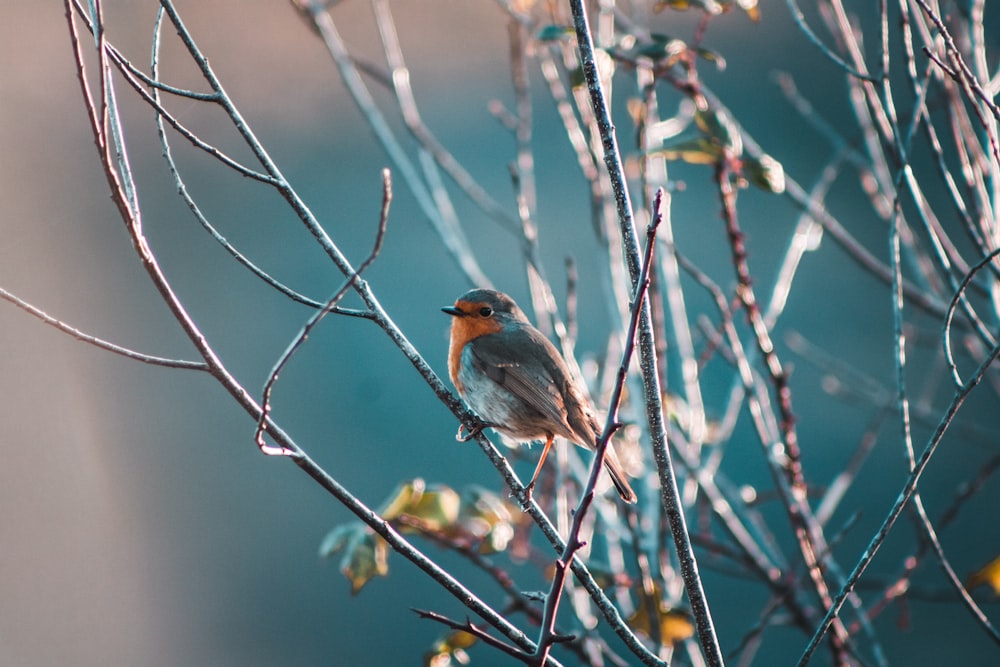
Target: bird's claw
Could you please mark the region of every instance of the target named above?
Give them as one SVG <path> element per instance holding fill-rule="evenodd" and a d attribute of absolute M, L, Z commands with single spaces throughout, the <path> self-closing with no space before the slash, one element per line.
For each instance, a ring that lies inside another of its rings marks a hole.
<path fill-rule="evenodd" d="M 479 420 L 468 432 L 467 434 L 463 434 L 467 427 L 465 423 L 460 424 L 458 431 L 455 436 L 457 441 L 462 442 L 467 442 L 473 439 L 479 435 L 487 428 L 495 427 L 496 425 L 492 423 Z"/>
<path fill-rule="evenodd" d="M 523 494 L 522 498 L 518 499 L 522 511 L 526 512 L 531 506 L 533 498 L 534 481 L 523 488 Z M 514 496 L 513 490 L 511 495 Z"/>

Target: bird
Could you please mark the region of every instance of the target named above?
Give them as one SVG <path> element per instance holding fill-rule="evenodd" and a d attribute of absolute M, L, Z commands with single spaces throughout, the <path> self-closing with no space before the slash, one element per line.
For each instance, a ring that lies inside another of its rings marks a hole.
<path fill-rule="evenodd" d="M 507 444 L 544 441 L 544 448 L 525 494 L 529 498 L 555 436 L 559 436 L 594 451 L 601 430 L 592 407 L 584 392 L 573 378 L 565 361 L 551 341 L 533 325 L 511 297 L 499 291 L 477 288 L 467 292 L 442 311 L 452 316 L 448 364 L 451 380 L 465 402 L 488 426 L 499 432 Z M 609 441 L 604 464 L 619 495 L 626 503 L 633 504 L 638 500 Z"/>

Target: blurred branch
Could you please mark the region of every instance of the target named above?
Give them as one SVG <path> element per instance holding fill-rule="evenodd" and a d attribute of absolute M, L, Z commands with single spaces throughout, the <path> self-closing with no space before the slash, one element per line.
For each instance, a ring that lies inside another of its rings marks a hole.
<path fill-rule="evenodd" d="M 775 485 L 781 495 L 783 505 L 791 523 L 807 570 L 823 609 L 830 608 L 831 599 L 818 554 L 827 550 L 821 527 L 808 505 L 806 482 L 802 466 L 788 377 L 778 357 L 755 295 L 743 233 L 739 226 L 736 210 L 736 194 L 733 188 L 732 156 L 724 155 L 715 165 L 715 179 L 722 205 L 723 216 L 731 249 L 732 262 L 737 278 L 736 294 L 751 325 L 758 351 L 763 358 L 776 398 L 780 418 L 781 440 L 775 443 L 766 442 L 771 469 L 780 468 L 787 477 L 787 483 L 775 475 Z M 836 622 L 832 648 L 838 664 L 847 664 L 845 645 L 848 638 L 846 630 L 841 623 Z M 781 450 L 772 456 L 775 445 Z"/>
<path fill-rule="evenodd" d="M 855 566 L 804 650 L 799 662 L 800 667 L 806 665 L 848 596 L 881 547 L 896 521 L 912 497 L 920 478 L 937 449 L 955 417 L 973 390 L 979 385 L 988 369 L 1000 355 L 1000 345 L 993 347 L 971 377 L 955 392 L 949 405 L 921 454 L 915 461 L 905 483 L 892 507 Z"/>
<path fill-rule="evenodd" d="M 796 0 L 786 0 L 789 10 L 797 25 L 802 32 L 823 56 L 840 67 L 849 75 L 867 81 L 878 81 L 875 77 L 853 67 L 824 44 L 822 42 L 809 25 Z"/>
<path fill-rule="evenodd" d="M 454 217 L 441 209 L 433 194 L 421 179 L 416 169 L 399 144 L 361 77 L 354 62 L 351 58 L 328 9 L 313 0 L 297 0 L 297 6 L 309 15 L 353 98 L 382 145 L 396 166 L 397 171 L 413 193 L 425 216 L 429 219 L 448 251 L 471 285 L 488 287 L 490 282 L 479 266 L 464 234 Z"/>
<path fill-rule="evenodd" d="M 400 111 L 407 128 L 421 146 L 420 158 L 426 179 L 433 184 L 434 197 L 441 210 L 449 210 L 449 217 L 454 218 L 455 214 L 447 200 L 447 195 L 433 167 L 434 162 L 440 166 L 445 172 L 480 209 L 507 229 L 516 230 L 518 226 L 516 219 L 484 189 L 453 155 L 448 151 L 427 127 L 421 117 L 412 88 L 410 72 L 405 63 L 389 4 L 383 0 L 376 0 L 372 3 L 391 74 L 389 82 L 396 96 Z M 457 218 L 450 223 L 457 226 Z"/>

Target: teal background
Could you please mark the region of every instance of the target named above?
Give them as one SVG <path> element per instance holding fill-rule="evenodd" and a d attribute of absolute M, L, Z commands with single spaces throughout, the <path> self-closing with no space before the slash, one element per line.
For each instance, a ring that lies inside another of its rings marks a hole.
<path fill-rule="evenodd" d="M 7 303 L 0 303 L 0 508 L 0 662 L 12 665 L 411 665 L 441 632 L 439 626 L 417 619 L 410 606 L 464 618 L 465 609 L 407 562 L 393 555 L 390 577 L 373 581 L 355 598 L 336 566 L 316 556 L 321 537 L 350 515 L 290 462 L 261 456 L 252 442 L 253 424 L 207 375 L 150 367 L 94 349 L 44 325 Z M 58 3 L 5 3 L 0 15 L 0 285 L 83 331 L 153 354 L 193 359 L 193 352 L 144 276 L 108 194 L 84 116 L 62 9 Z M 258 136 L 345 253 L 358 262 L 372 243 L 380 202 L 380 169 L 390 165 L 343 89 L 323 47 L 285 2 L 178 3 L 188 26 Z M 499 476 L 477 448 L 453 441 L 456 422 L 382 333 L 366 321 L 329 317 L 282 375 L 275 394 L 275 415 L 302 446 L 363 501 L 376 507 L 401 479 L 418 477 L 459 487 L 472 482 L 503 491 Z M 198 227 L 174 193 L 147 112 L 119 82 L 148 236 L 177 292 L 230 368 L 254 392 L 309 313 L 247 276 Z M 486 109 L 493 98 L 511 104 L 505 20 L 494 4 L 441 1 L 393 4 L 421 109 L 428 126 L 498 200 L 513 208 L 508 171 L 515 145 Z M 728 70 L 705 77 L 754 137 L 803 184 L 810 183 L 832 151 L 780 98 L 768 74 L 787 70 L 828 121 L 851 132 L 842 76 L 798 34 L 782 5 L 766 4 L 759 25 L 736 13 L 713 22 L 705 44 L 727 56 Z M 794 330 L 890 386 L 892 341 L 888 289 L 856 269 L 829 240 L 807 257 L 779 333 Z M 218 167 L 174 139 L 193 194 L 226 236 L 273 274 L 318 299 L 332 292 L 342 280 L 278 196 Z M 559 298 L 565 296 L 563 260 L 571 254 L 580 269 L 580 356 L 601 355 L 608 327 L 585 191 L 556 116 L 533 72 L 541 252 Z M 438 373 L 446 374 L 447 320 L 438 310 L 468 288 L 398 176 L 385 249 L 365 278 L 401 328 Z M 957 605 L 914 602 L 877 618 L 892 664 L 993 664 L 999 653 Z M 807 475 L 825 483 L 849 458 L 873 411 L 868 403 L 833 400 L 821 390 L 822 373 L 787 350 L 778 335 L 783 356 L 794 368 L 792 384 Z M 733 276 L 708 168 L 677 166 L 670 172 L 687 186 L 674 197 L 673 219 L 680 248 L 727 287 Z M 860 511 L 860 519 L 837 547 L 842 564 L 852 563 L 896 496 L 906 470 L 892 419 L 835 525 Z M 975 396 L 967 420 L 979 426 L 947 438 L 923 485 L 933 517 L 996 448 L 995 397 Z M 766 293 L 798 215 L 786 200 L 748 189 L 739 204 L 760 295 Z M 993 480 L 942 536 L 959 573 L 968 573 L 1000 552 L 994 517 L 999 490 Z M 456 196 L 465 228 L 493 284 L 528 303 L 517 241 Z M 760 587 L 706 568 L 706 586 L 725 649 L 754 625 L 765 599 Z M 155 2 L 107 2 L 110 40 L 140 63 L 146 61 Z M 829 206 L 879 257 L 886 257 L 887 231 L 851 188 Z M 768 488 L 761 453 L 744 416 L 724 469 L 738 481 Z M 334 15 L 350 47 L 378 62 L 377 39 L 367 5 L 353 2 L 336 7 Z M 182 120 L 226 148 L 237 145 L 220 112 L 175 99 L 170 106 Z M 779 629 L 770 634 L 755 664 L 791 664 L 806 642 L 801 633 Z M 873 566 L 872 581 L 894 575 L 914 539 L 905 517 Z M 165 79 L 197 86 L 175 40 L 166 40 Z M 707 399 L 718 406 L 732 377 L 717 365 L 708 376 Z M 692 15 L 663 14 L 658 28 L 684 38 L 692 33 Z M 463 570 L 463 580 L 496 605 L 502 598 L 489 581 Z M 931 364 L 937 348 L 918 341 L 909 357 L 915 368 Z M 943 589 L 941 573 L 929 562 L 917 575 L 927 587 Z M 474 648 L 474 665 L 508 664 L 496 652 Z M 691 312 L 716 315 L 709 301 L 692 296 Z M 526 590 L 541 587 L 527 567 L 517 573 Z M 459 560 L 421 542 L 432 556 L 453 567 Z M 921 448 L 934 425 L 919 423 L 914 442 Z M 927 317 L 919 321 L 932 340 L 940 325 Z M 623 123 L 618 138 L 629 148 L 634 139 Z M 622 78 L 615 99 L 622 104 L 630 91 Z M 944 405 L 947 387 L 943 379 L 933 405 Z M 766 516 L 785 526 L 777 507 Z"/>

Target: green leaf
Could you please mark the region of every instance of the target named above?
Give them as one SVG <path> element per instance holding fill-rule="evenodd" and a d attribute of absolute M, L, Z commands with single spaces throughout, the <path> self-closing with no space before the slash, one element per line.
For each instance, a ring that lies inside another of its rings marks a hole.
<path fill-rule="evenodd" d="M 783 193 L 785 189 L 785 179 L 782 165 L 769 155 L 765 154 L 758 158 L 748 157 L 743 160 L 743 171 L 745 176 L 755 186 L 765 191 L 777 194 Z"/>
<path fill-rule="evenodd" d="M 341 571 L 352 584 L 352 594 L 356 595 L 366 583 L 376 576 L 386 576 L 389 571 L 388 565 L 389 545 L 384 539 L 367 531 L 351 542 L 341 562 Z"/>
<path fill-rule="evenodd" d="M 319 550 L 319 554 L 321 558 L 328 558 L 344 548 L 354 532 L 360 527 L 356 524 L 345 524 L 336 527 L 327 534 L 322 541 Z"/>
<path fill-rule="evenodd" d="M 710 108 L 703 110 L 699 109 L 695 112 L 694 120 L 703 133 L 713 142 L 727 150 L 730 155 L 741 156 L 743 149 L 742 138 L 738 129 L 729 116 L 720 110 Z"/>
<path fill-rule="evenodd" d="M 683 41 L 665 34 L 653 33 L 650 40 L 637 46 L 634 52 L 636 56 L 646 57 L 658 62 L 665 60 L 669 61 L 686 52 L 688 48 L 687 44 Z"/>
<path fill-rule="evenodd" d="M 546 42 L 554 42 L 559 41 L 574 33 L 574 29 L 570 27 L 553 24 L 543 26 L 537 33 L 536 37 L 539 41 Z"/>
<path fill-rule="evenodd" d="M 320 556 L 329 557 L 342 551 L 343 555 L 340 564 L 340 570 L 351 584 L 352 594 L 356 595 L 368 581 L 377 576 L 386 576 L 389 570 L 388 565 L 389 545 L 384 539 L 368 530 L 364 524 L 352 523 L 337 527 L 326 536 L 320 548 Z"/>

